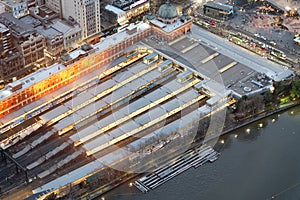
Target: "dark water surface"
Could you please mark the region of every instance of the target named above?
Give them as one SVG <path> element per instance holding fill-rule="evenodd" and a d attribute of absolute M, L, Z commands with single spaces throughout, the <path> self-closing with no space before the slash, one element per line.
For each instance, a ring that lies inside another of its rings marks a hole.
<path fill-rule="evenodd" d="M 295 200 L 300 200 L 300 107 L 297 107 L 255 123 L 236 131 L 221 138 L 216 147 L 221 153 L 220 158 L 213 163 L 209 163 L 196 169 L 192 168 L 176 177 L 159 187 L 145 194 L 143 194 L 134 187 L 130 187 L 128 182 L 104 195 L 102 198 L 106 200 L 202 200 L 259 200 L 273 199 Z"/>

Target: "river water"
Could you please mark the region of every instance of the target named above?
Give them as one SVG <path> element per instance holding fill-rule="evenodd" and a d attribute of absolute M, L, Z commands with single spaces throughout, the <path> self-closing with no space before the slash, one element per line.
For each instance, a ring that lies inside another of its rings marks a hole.
<path fill-rule="evenodd" d="M 129 182 L 126 183 L 104 195 L 102 199 L 109 200 L 214 200 L 265 200 L 269 199 L 300 200 L 300 107 L 296 107 L 279 114 L 274 115 L 233 132 L 221 138 L 215 147 L 221 154 L 218 160 L 213 163 L 208 163 L 196 169 L 192 168 L 174 178 L 157 188 L 145 194 L 141 193 L 134 186 L 129 188 Z"/>

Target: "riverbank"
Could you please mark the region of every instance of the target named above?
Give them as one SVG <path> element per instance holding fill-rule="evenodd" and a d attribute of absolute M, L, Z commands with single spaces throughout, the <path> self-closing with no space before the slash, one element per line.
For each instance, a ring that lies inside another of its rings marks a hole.
<path fill-rule="evenodd" d="M 232 128 L 223 131 L 220 135 L 216 135 L 213 137 L 208 139 L 207 140 L 207 137 L 205 142 L 207 142 L 216 138 L 224 135 L 229 134 L 234 131 L 250 124 L 257 121 L 261 120 L 277 113 L 279 113 L 294 107 L 300 105 L 300 101 L 296 101 L 296 102 L 284 104 L 279 107 L 275 110 L 271 111 L 266 111 L 261 113 L 254 118 L 246 121 Z M 85 200 L 89 199 L 93 199 L 97 197 L 101 196 L 108 192 L 133 179 L 139 176 L 138 174 L 126 174 L 125 176 L 121 177 L 119 177 L 110 183 L 105 185 L 93 191 L 88 194 L 82 195 L 80 199 L 85 199 Z M 196 148 L 194 147 L 202 144 L 198 143 L 193 145 L 192 144 L 191 148 Z"/>
<path fill-rule="evenodd" d="M 227 130 L 224 130 L 221 135 L 224 135 L 229 133 L 235 130 L 243 127 L 248 125 L 252 123 L 260 120 L 270 116 L 274 114 L 282 112 L 289 109 L 300 105 L 300 101 L 297 101 L 295 102 L 284 104 L 280 106 L 276 110 L 270 111 L 266 111 L 261 113 L 256 117 L 248 121 L 244 122 L 243 123 L 236 126 Z M 210 138 L 213 139 L 215 138 Z"/>
<path fill-rule="evenodd" d="M 196 169 L 192 169 L 171 180 L 152 191 L 144 194 L 133 187 L 128 187 L 129 182 L 120 186 L 114 190 L 103 195 L 106 200 L 161 200 L 165 199 L 180 200 L 184 199 L 193 200 L 205 199 L 205 200 L 228 199 L 236 199 L 251 200 L 255 199 L 270 200 L 273 196 L 277 199 L 297 199 L 300 195 L 300 187 L 299 185 L 300 175 L 299 171 L 300 161 L 298 154 L 300 147 L 297 141 L 300 140 L 300 106 L 272 115 L 252 124 L 224 135 L 216 145 L 221 154 L 218 160 L 211 164 L 205 165 Z M 246 128 L 252 130 L 249 132 L 244 131 Z M 260 123 L 264 125 L 259 126 Z"/>

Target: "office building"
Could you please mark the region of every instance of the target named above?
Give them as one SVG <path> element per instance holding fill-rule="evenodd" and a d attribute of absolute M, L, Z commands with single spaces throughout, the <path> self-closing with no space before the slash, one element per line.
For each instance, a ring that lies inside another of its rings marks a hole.
<path fill-rule="evenodd" d="M 87 38 L 93 35 L 100 33 L 101 29 L 100 14 L 100 0 L 63 0 L 62 3 L 62 14 L 63 18 L 72 21 L 76 21 L 79 25 L 82 30 L 82 35 L 83 39 Z"/>

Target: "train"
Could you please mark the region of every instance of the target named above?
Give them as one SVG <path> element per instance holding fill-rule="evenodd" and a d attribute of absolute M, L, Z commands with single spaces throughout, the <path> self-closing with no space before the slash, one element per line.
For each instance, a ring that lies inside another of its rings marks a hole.
<path fill-rule="evenodd" d="M 242 35 L 234 34 L 229 34 L 228 40 L 232 42 L 250 50 L 257 54 L 263 56 L 267 56 L 265 55 L 269 54 L 276 57 L 278 59 L 282 60 L 286 60 L 286 56 L 285 53 L 279 50 L 264 44 L 265 43 L 250 41 L 246 38 L 241 38 Z"/>

